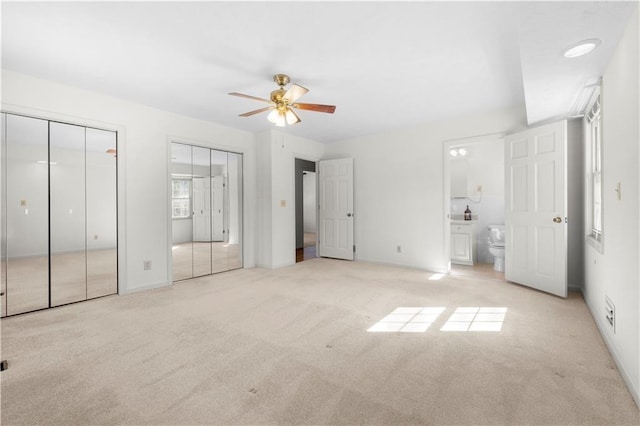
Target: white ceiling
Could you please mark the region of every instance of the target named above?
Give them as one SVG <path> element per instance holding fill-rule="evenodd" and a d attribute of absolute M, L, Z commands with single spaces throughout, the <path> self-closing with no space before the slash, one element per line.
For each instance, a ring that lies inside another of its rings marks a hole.
<path fill-rule="evenodd" d="M 321 142 L 330 142 L 477 112 L 525 105 L 529 124 L 567 116 L 582 87 L 601 75 L 637 1 L 625 2 L 269 2 L 2 2 L 2 64 L 3 68 L 138 102 L 142 104 L 253 132 L 269 129 L 265 113 L 246 118 L 237 115 L 265 105 L 255 101 L 229 96 L 230 91 L 268 98 L 270 91 L 277 88 L 271 77 L 278 72 L 290 75 L 292 81 L 310 89 L 300 102 L 337 105 L 335 115 L 300 110 L 302 122 L 285 130 L 294 134 Z M 580 40 L 597 37 L 603 42 L 591 55 L 571 60 L 562 57 L 563 48 Z"/>

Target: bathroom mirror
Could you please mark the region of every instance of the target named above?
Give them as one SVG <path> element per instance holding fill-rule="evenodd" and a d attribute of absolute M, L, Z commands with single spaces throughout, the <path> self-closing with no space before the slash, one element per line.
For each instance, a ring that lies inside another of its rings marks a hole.
<path fill-rule="evenodd" d="M 451 198 L 466 198 L 468 195 L 468 162 L 466 158 L 452 158 L 450 161 L 450 192 Z"/>

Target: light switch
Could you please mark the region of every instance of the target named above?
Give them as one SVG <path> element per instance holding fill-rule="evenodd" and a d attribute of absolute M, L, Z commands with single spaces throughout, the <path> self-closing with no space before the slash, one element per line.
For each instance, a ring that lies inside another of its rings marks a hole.
<path fill-rule="evenodd" d="M 27 208 L 24 209 L 25 215 L 28 215 L 29 213 L 29 209 Z"/>
<path fill-rule="evenodd" d="M 70 215 L 73 214 L 73 209 L 69 209 L 69 213 Z"/>

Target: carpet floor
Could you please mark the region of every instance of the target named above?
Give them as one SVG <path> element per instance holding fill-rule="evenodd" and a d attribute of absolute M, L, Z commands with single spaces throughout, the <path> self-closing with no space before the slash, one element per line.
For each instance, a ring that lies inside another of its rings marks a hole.
<path fill-rule="evenodd" d="M 395 424 L 598 424 L 639 425 L 640 414 L 599 334 L 581 295 L 573 293 L 565 300 L 493 278 L 431 274 L 424 271 L 366 263 L 317 258 L 278 270 L 246 269 L 179 282 L 170 287 L 122 296 L 113 296 L 3 319 L 1 353 L 10 368 L 0 374 L 2 425 L 33 424 Z"/>

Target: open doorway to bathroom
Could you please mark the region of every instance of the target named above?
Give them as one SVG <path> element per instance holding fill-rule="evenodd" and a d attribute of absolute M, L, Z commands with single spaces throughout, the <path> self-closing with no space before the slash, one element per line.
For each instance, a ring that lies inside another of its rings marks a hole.
<path fill-rule="evenodd" d="M 296 262 L 307 260 L 316 257 L 317 227 L 317 203 L 316 190 L 317 186 L 316 171 L 316 163 L 311 161 L 295 158 L 295 193 L 296 231 Z"/>
<path fill-rule="evenodd" d="M 495 257 L 492 253 L 495 249 L 490 249 L 490 226 L 503 225 L 505 216 L 504 135 L 500 134 L 444 141 L 444 180 L 445 254 L 450 260 L 450 270 L 452 274 L 479 277 L 504 279 L 504 272 L 494 269 Z M 464 220 L 466 211 L 468 220 Z"/>

